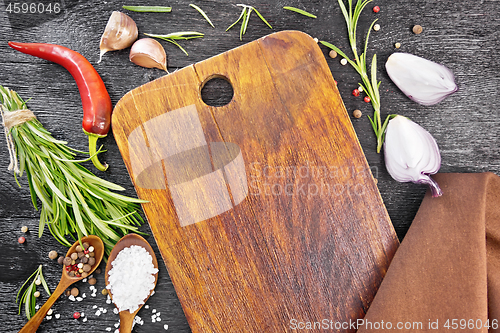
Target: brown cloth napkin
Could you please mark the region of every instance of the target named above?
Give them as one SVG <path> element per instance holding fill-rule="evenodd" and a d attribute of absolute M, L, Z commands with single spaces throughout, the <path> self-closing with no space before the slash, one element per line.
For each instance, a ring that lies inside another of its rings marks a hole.
<path fill-rule="evenodd" d="M 427 193 L 411 226 L 395 255 L 384 279 L 364 319 L 364 324 L 357 327 L 359 332 L 487 332 L 490 325 L 489 332 L 499 332 L 500 310 L 500 178 L 491 172 L 479 174 L 439 174 L 434 177 L 444 192 L 443 197 L 433 198 Z"/>

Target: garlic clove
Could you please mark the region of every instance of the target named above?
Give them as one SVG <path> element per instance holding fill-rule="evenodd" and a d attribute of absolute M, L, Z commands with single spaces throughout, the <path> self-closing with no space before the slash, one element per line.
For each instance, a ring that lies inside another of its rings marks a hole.
<path fill-rule="evenodd" d="M 118 11 L 114 11 L 109 18 L 100 42 L 100 57 L 99 62 L 101 62 L 103 56 L 107 51 L 121 50 L 131 46 L 138 37 L 138 31 L 136 23 L 127 15 Z"/>
<path fill-rule="evenodd" d="M 441 158 L 438 145 L 430 133 L 416 123 L 405 117 L 398 115 L 389 121 L 385 135 L 384 152 L 386 168 L 394 180 L 401 182 L 411 182 L 429 185 L 433 196 L 436 197 L 443 194 L 437 183 L 429 176 L 438 172 L 441 165 Z"/>
<path fill-rule="evenodd" d="M 433 105 L 438 103 L 451 94 L 458 90 L 453 73 L 447 67 L 414 55 L 405 53 L 393 53 L 388 59 L 385 65 L 387 72 L 391 79 L 405 95 L 416 102 L 423 105 Z"/>
<path fill-rule="evenodd" d="M 136 41 L 132 46 L 129 57 L 130 61 L 140 66 L 148 68 L 158 68 L 164 70 L 168 72 L 167 67 L 167 63 L 166 54 L 164 49 L 162 45 L 157 41 L 151 38 L 143 38 Z"/>

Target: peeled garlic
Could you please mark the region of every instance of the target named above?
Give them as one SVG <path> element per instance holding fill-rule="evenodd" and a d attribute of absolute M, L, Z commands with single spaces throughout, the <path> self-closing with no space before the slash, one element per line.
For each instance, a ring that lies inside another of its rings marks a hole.
<path fill-rule="evenodd" d="M 420 104 L 425 105 L 431 105 L 436 104 L 443 100 L 444 98 L 458 90 L 453 74 L 447 67 L 414 55 L 405 53 L 393 53 L 388 59 L 385 66 L 388 74 L 393 82 L 411 99 Z"/>
<path fill-rule="evenodd" d="M 398 115 L 389 121 L 386 131 L 384 147 L 385 163 L 389 174 L 396 180 L 400 182 L 410 182 L 429 185 L 433 196 L 434 197 L 442 196 L 442 192 L 438 184 L 429 176 L 438 172 L 441 165 L 441 158 L 438 146 L 432 135 L 423 128 L 409 119 Z"/>
<path fill-rule="evenodd" d="M 167 71 L 166 62 L 166 54 L 164 49 L 162 45 L 157 41 L 151 38 L 143 38 L 136 41 L 132 46 L 130 53 L 129 59 L 137 65 L 148 68 L 158 68 Z"/>
<path fill-rule="evenodd" d="M 131 46 L 138 37 L 138 31 L 136 23 L 131 18 L 125 14 L 117 11 L 114 11 L 110 17 L 106 26 L 100 42 L 100 56 L 99 63 L 101 60 L 103 55 L 108 51 L 121 50 Z"/>

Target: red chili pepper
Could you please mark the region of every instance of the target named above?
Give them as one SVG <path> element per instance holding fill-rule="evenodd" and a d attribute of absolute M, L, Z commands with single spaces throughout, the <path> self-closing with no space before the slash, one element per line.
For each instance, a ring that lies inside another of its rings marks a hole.
<path fill-rule="evenodd" d="M 75 80 L 79 89 L 84 113 L 82 123 L 83 131 L 89 136 L 89 152 L 92 157 L 92 161 L 97 168 L 102 171 L 106 170 L 108 166 L 100 162 L 97 157 L 96 150 L 97 139 L 106 136 L 110 127 L 112 108 L 111 100 L 104 84 L 101 78 L 97 72 L 87 59 L 79 53 L 65 47 L 53 44 L 37 43 L 24 43 L 8 42 L 9 46 L 23 53 L 35 56 L 59 64 L 68 70 Z"/>

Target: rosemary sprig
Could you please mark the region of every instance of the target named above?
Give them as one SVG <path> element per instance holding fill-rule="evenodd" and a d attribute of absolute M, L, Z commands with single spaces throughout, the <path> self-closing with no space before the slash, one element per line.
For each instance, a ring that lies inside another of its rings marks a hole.
<path fill-rule="evenodd" d="M 243 19 L 242 24 L 240 30 L 240 39 L 241 41 L 243 36 L 246 32 L 250 16 L 253 10 L 257 14 L 260 19 L 271 29 L 272 29 L 272 27 L 267 21 L 260 13 L 258 10 L 251 6 L 242 4 L 240 4 L 236 5 L 243 8 L 241 13 L 238 19 L 226 29 L 226 33 L 229 30 L 241 20 Z"/>
<path fill-rule="evenodd" d="M 25 170 L 29 186 L 33 207 L 38 210 L 37 198 L 41 201 L 39 232 L 40 238 L 46 226 L 57 241 L 66 246 L 70 247 L 77 238 L 93 234 L 98 236 L 103 240 L 108 254 L 119 239 L 130 231 L 138 232 L 137 228 L 143 221 L 138 212 L 138 204 L 145 201 L 118 194 L 112 191 L 123 191 L 123 187 L 97 177 L 81 165 L 79 160 L 75 160 L 75 153 L 64 141 L 56 140 L 41 124 L 36 118 L 10 128 L 10 134 L 14 144 L 16 157 L 19 161 L 19 175 L 22 176 Z M 26 104 L 16 92 L 0 86 L 0 102 L 3 114 L 26 109 Z M 19 186 L 18 175 L 14 173 L 15 179 Z M 67 236 L 71 236 L 73 242 L 68 241 Z"/>
<path fill-rule="evenodd" d="M 24 303 L 25 307 L 25 314 L 28 320 L 36 313 L 35 305 L 36 301 L 35 293 L 36 291 L 37 281 L 40 281 L 39 285 L 40 283 L 50 297 L 51 293 L 45 280 L 43 276 L 42 269 L 42 265 L 40 265 L 35 271 L 25 282 L 21 287 L 18 292 L 16 298 L 16 303 L 19 302 L 19 309 L 18 314 L 21 314 L 21 308 Z M 21 298 L 19 296 L 24 289 Z M 23 288 L 26 286 L 26 289 Z"/>
<path fill-rule="evenodd" d="M 202 33 L 190 31 L 186 31 L 182 32 L 178 32 L 172 33 L 165 35 L 150 34 L 146 33 L 144 34 L 150 37 L 162 39 L 167 41 L 177 46 L 188 56 L 187 52 L 180 44 L 175 41 L 178 40 L 186 40 L 205 37 L 203 33 Z"/>
<path fill-rule="evenodd" d="M 381 82 L 377 80 L 377 61 L 376 54 L 374 54 L 371 63 L 371 68 L 370 77 L 368 76 L 366 56 L 367 58 L 367 48 L 370 32 L 377 20 L 373 21 L 368 30 L 365 41 L 363 53 L 358 55 L 356 39 L 356 30 L 359 17 L 362 11 L 371 0 L 357 0 L 354 11 L 352 7 L 352 0 L 348 0 L 348 10 L 342 0 L 338 0 L 341 9 L 347 25 L 348 35 L 351 48 L 354 56 L 354 60 L 351 59 L 337 47 L 327 42 L 321 41 L 322 44 L 334 50 L 348 61 L 354 69 L 358 72 L 361 77 L 363 84 L 359 84 L 370 98 L 374 111 L 373 118 L 369 117 L 373 129 L 377 139 L 377 152 L 380 153 L 385 137 L 385 132 L 390 116 L 388 116 L 382 124 L 380 110 L 380 100 L 379 87 Z"/>
<path fill-rule="evenodd" d="M 153 12 L 160 13 L 171 12 L 172 8 L 173 7 L 153 6 L 129 6 L 124 5 L 122 8 L 130 11 L 139 12 Z"/>
<path fill-rule="evenodd" d="M 315 18 L 316 20 L 317 16 L 306 11 L 293 7 L 289 6 L 286 6 L 282 8 L 288 10 L 289 10 L 303 15 L 308 17 Z"/>
<path fill-rule="evenodd" d="M 198 11 L 208 22 L 214 29 L 215 27 L 205 12 L 199 7 L 193 4 L 190 4 L 190 6 Z"/>

